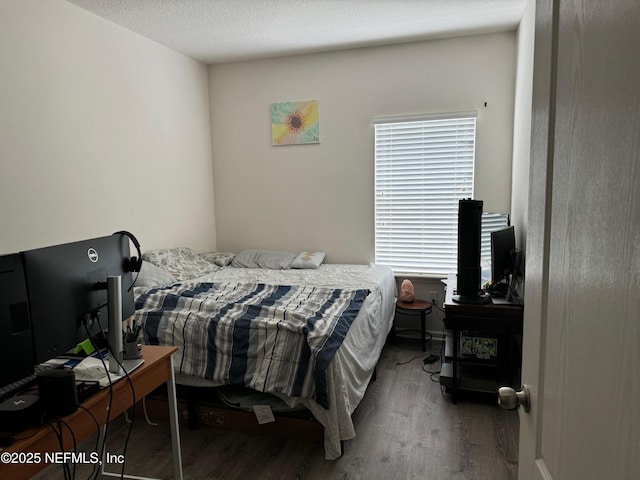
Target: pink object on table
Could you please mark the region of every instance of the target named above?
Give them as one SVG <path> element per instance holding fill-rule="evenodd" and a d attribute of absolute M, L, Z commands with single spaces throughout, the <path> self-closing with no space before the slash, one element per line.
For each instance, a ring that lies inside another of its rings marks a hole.
<path fill-rule="evenodd" d="M 415 298 L 415 294 L 414 287 L 411 281 L 407 279 L 404 279 L 401 285 L 400 294 L 400 300 L 409 303 L 413 302 Z"/>

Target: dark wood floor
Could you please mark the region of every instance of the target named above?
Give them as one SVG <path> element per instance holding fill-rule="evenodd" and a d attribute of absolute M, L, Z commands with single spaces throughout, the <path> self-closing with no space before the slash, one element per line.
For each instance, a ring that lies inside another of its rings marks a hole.
<path fill-rule="evenodd" d="M 396 343 L 385 346 L 378 368 L 377 381 L 371 384 L 363 400 L 354 415 L 357 438 L 345 443 L 344 455 L 336 461 L 326 461 L 321 443 L 282 438 L 255 436 L 204 426 L 192 432 L 181 426 L 184 478 L 189 479 L 251 480 L 284 479 L 314 480 L 337 479 L 386 479 L 483 480 L 515 479 L 517 475 L 518 432 L 519 426 L 517 412 L 503 410 L 492 403 L 461 399 L 455 405 L 423 369 L 423 354 L 418 342 L 398 339 Z M 154 428 L 137 420 L 127 451 L 126 473 L 172 479 L 171 448 L 168 425 L 164 423 Z M 121 419 L 111 425 L 107 451 L 118 454 L 121 450 L 127 426 Z M 49 468 L 36 477 L 40 479 L 64 478 L 62 468 Z M 78 451 L 93 452 L 95 440 L 89 440 Z M 79 468 L 76 478 L 88 478 L 91 469 Z M 438 353 L 439 344 L 433 343 L 434 353 Z M 439 364 L 434 364 L 428 368 L 436 371 Z"/>

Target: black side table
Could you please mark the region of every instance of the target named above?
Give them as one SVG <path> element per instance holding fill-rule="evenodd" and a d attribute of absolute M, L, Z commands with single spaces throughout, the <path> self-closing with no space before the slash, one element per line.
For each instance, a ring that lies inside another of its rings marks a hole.
<path fill-rule="evenodd" d="M 416 299 L 412 302 L 406 302 L 399 300 L 396 303 L 396 312 L 408 315 L 414 315 L 419 314 L 421 319 L 421 328 L 422 350 L 426 352 L 426 315 L 432 312 L 432 303 L 420 299 Z M 395 331 L 395 324 L 394 326 L 394 333 Z"/>

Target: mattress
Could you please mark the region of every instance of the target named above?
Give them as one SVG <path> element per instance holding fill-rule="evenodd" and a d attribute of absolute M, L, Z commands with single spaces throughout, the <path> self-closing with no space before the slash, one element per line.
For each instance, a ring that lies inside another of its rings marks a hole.
<path fill-rule="evenodd" d="M 221 283 L 226 282 L 251 283 L 261 283 L 273 285 L 306 285 L 337 288 L 368 289 L 370 293 L 366 298 L 357 316 L 351 325 L 343 342 L 332 360 L 327 373 L 329 408 L 325 408 L 312 399 L 278 395 L 291 407 L 303 406 L 310 410 L 316 419 L 323 425 L 325 433 L 325 459 L 335 459 L 341 455 L 340 441 L 356 437 L 351 416 L 364 395 L 392 325 L 396 294 L 395 280 L 392 271 L 387 267 L 372 265 L 321 264 L 318 269 L 294 269 L 280 270 L 226 267 L 189 281 Z M 192 386 L 213 386 L 212 382 L 197 377 L 177 374 L 176 382 Z"/>

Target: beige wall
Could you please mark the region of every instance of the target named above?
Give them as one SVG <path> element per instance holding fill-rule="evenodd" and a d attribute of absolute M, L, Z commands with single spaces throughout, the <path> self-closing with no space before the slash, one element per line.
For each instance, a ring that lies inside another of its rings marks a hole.
<path fill-rule="evenodd" d="M 327 261 L 335 263 L 366 263 L 374 260 L 374 213 L 373 116 L 384 115 L 478 110 L 475 197 L 484 200 L 486 211 L 510 212 L 511 199 L 511 174 L 514 91 L 516 68 L 516 32 L 487 35 L 219 65 L 209 67 L 217 238 L 217 248 L 236 252 L 245 248 L 283 249 L 295 252 L 307 249 L 321 249 L 327 252 Z M 317 98 L 320 106 L 320 145 L 271 146 L 270 103 Z"/>
<path fill-rule="evenodd" d="M 204 250 L 215 248 L 215 229 L 207 70 L 204 65 L 97 17 L 62 0 L 3 0 L 0 4 L 0 143 L 0 253 L 4 253 L 109 234 L 122 228 L 135 232 L 145 249 L 182 245 Z"/>
<path fill-rule="evenodd" d="M 511 199 L 512 209 L 512 221 L 517 231 L 517 238 L 518 248 L 524 249 L 527 229 L 527 209 L 528 203 L 531 130 L 534 38 L 535 28 L 535 0 L 528 0 L 524 14 L 518 32 L 518 56 L 515 98 L 513 168 L 512 195 Z"/>
<path fill-rule="evenodd" d="M 512 209 L 511 160 L 519 164 L 524 143 L 513 137 L 514 97 L 517 52 L 521 50 L 515 32 L 230 64 L 208 67 L 60 0 L 3 0 L 0 4 L 0 163 L 0 254 L 107 234 L 125 228 L 137 234 L 145 249 L 185 245 L 200 251 L 216 249 L 234 251 L 252 247 L 291 250 L 324 249 L 330 262 L 365 263 L 373 260 L 373 116 L 478 110 L 476 197 L 484 200 L 486 210 L 508 212 Z M 321 117 L 321 145 L 271 147 L 269 106 L 272 102 L 319 99 Z M 443 295 L 439 280 L 414 279 L 418 294 L 425 298 L 433 292 Z M 432 332 L 441 328 L 435 317 L 429 321 Z M 522 209 L 514 200 L 514 217 Z M 515 190 L 527 182 L 513 181 Z"/>

